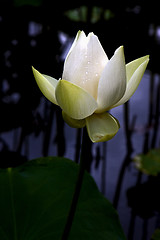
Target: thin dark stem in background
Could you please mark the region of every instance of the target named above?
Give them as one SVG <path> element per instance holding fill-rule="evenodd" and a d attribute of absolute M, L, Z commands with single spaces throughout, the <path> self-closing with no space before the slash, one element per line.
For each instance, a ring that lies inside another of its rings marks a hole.
<path fill-rule="evenodd" d="M 150 147 L 149 144 L 149 139 L 150 135 L 149 133 L 149 129 L 152 124 L 153 112 L 153 106 L 154 102 L 153 104 L 154 88 L 154 75 L 152 75 L 150 79 L 149 97 L 149 109 L 148 122 L 146 128 L 147 129 L 146 133 L 144 137 L 143 152 L 143 153 L 147 153 Z"/>
<path fill-rule="evenodd" d="M 135 223 L 136 214 L 132 211 L 132 212 L 129 225 L 128 234 L 128 238 L 126 239 L 130 240 L 133 240 L 134 238 Z"/>
<path fill-rule="evenodd" d="M 131 135 L 132 133 L 130 129 L 129 122 L 129 115 L 130 111 L 129 106 L 129 102 L 126 102 L 124 105 L 124 121 L 125 125 L 124 123 L 125 131 L 126 138 L 127 150 L 127 154 L 130 154 L 133 150 L 131 139 Z"/>
<path fill-rule="evenodd" d="M 154 98 L 154 83 L 155 83 L 154 79 L 154 75 L 152 75 L 150 79 L 149 97 L 149 111 L 148 120 L 146 128 L 147 130 L 144 137 L 143 152 L 143 153 L 147 153 L 151 146 L 150 145 L 150 132 L 149 130 L 152 124 L 153 118 L 153 106 L 156 104 L 153 102 Z M 134 236 L 133 235 L 134 230 L 133 226 L 135 225 L 135 220 L 136 216 L 134 212 L 134 210 L 132 210 L 131 213 L 131 219 L 129 227 L 128 240 L 132 240 Z M 142 238 L 143 240 L 147 239 L 147 228 L 148 220 L 146 219 L 144 219 L 143 228 L 143 233 Z M 137 178 L 136 184 L 137 188 L 141 183 L 142 177 L 142 172 L 139 172 Z M 156 105 L 156 107 L 160 107 L 158 106 Z"/>
<path fill-rule="evenodd" d="M 155 119 L 153 133 L 151 144 L 151 148 L 155 148 L 156 146 L 157 139 L 158 135 L 159 122 L 160 110 L 160 83 L 158 83 L 156 98 L 156 104 L 155 102 L 156 107 L 155 112 Z"/>
<path fill-rule="evenodd" d="M 66 142 L 64 134 L 64 122 L 62 116 L 61 110 L 62 109 L 58 108 L 56 110 L 56 116 L 57 130 L 57 134 L 55 140 L 55 141 L 57 145 L 57 155 L 60 156 L 64 156 L 66 148 Z"/>
<path fill-rule="evenodd" d="M 103 195 L 105 195 L 106 191 L 107 191 L 106 186 L 106 179 L 107 165 L 107 142 L 104 142 L 102 146 L 103 150 L 102 149 L 103 153 L 103 157 L 102 161 L 103 160 L 102 175 L 102 181 L 101 190 Z"/>
<path fill-rule="evenodd" d="M 132 132 L 131 131 L 129 128 L 129 102 L 128 102 L 124 104 L 124 123 L 126 139 L 127 151 L 126 156 L 124 160 L 123 164 L 120 171 L 117 183 L 114 199 L 113 204 L 115 208 L 117 208 L 120 195 L 121 188 L 125 171 L 127 166 L 128 166 L 131 161 L 131 154 L 133 150 L 132 146 L 131 137 Z M 132 123 L 135 124 L 135 122 Z M 133 126 L 132 127 L 133 129 Z"/>
<path fill-rule="evenodd" d="M 143 229 L 142 240 L 146 240 L 148 235 L 148 219 L 144 219 L 143 224 Z"/>
<path fill-rule="evenodd" d="M 52 127 L 53 122 L 54 110 L 53 104 L 48 103 L 48 101 L 46 101 L 45 104 L 44 112 L 45 118 L 45 129 L 43 139 L 43 146 L 42 150 L 43 156 L 48 156 L 49 149 L 50 139 L 51 139 Z"/>
<path fill-rule="evenodd" d="M 61 240 L 67 240 L 69 236 L 71 230 L 72 224 L 75 214 L 79 197 L 83 181 L 83 179 L 85 171 L 87 159 L 86 158 L 87 146 L 86 142 L 88 137 L 86 129 L 85 128 L 83 129 L 82 144 L 81 149 L 80 164 L 78 176 L 77 181 L 75 188 L 71 205 L 68 216 L 66 223 Z"/>

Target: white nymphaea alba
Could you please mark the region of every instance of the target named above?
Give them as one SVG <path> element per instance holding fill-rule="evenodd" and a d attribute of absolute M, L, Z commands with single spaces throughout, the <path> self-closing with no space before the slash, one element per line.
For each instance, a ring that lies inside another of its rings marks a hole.
<path fill-rule="evenodd" d="M 64 120 L 72 127 L 81 128 L 85 126 L 87 127 L 88 134 L 92 142 L 100 142 L 109 140 L 114 137 L 118 131 L 120 126 L 118 120 L 111 115 L 107 111 L 124 103 L 129 100 L 136 90 L 142 78 L 147 66 L 149 59 L 148 55 L 137 59 L 127 64 L 125 63 L 125 59 L 123 46 L 120 46 L 115 52 L 111 59 L 108 58 L 97 36 L 90 32 L 87 37 L 83 31 L 79 31 L 68 53 L 64 63 L 62 78 L 58 80 L 49 76 L 42 74 L 33 68 L 33 72 L 38 85 L 40 89 L 47 99 L 61 108 Z"/>

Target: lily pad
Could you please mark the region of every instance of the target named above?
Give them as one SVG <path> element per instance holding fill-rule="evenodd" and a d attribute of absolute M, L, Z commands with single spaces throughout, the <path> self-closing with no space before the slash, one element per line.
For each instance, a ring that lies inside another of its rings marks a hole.
<path fill-rule="evenodd" d="M 152 149 L 146 154 L 140 154 L 135 157 L 134 160 L 135 163 L 137 168 L 144 173 L 149 175 L 156 176 L 160 173 L 160 149 Z"/>
<path fill-rule="evenodd" d="M 160 228 L 158 229 L 156 229 L 152 236 L 151 240 L 159 240 L 160 238 Z"/>
<path fill-rule="evenodd" d="M 0 239 L 3 240 L 53 240 L 51 239 L 60 240 L 63 231 L 70 206 L 79 167 L 77 164 L 68 159 L 52 157 L 33 160 L 15 168 L 1 169 L 0 172 L 0 190 L 1 194 L 0 203 Z M 92 177 L 86 172 L 84 179 L 79 201 L 76 213 L 69 238 L 69 240 L 78 240 L 82 239 L 93 240 L 122 240 L 126 239 L 120 224 L 117 212 L 114 209 L 111 204 L 99 191 Z"/>

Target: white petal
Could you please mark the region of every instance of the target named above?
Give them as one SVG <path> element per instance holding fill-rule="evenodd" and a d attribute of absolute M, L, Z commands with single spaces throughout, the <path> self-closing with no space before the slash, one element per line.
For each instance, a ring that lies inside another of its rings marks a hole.
<path fill-rule="evenodd" d="M 79 39 L 80 41 L 80 39 L 84 41 L 84 40 L 86 37 L 85 33 L 82 31 L 78 31 L 76 36 L 69 51 L 66 57 L 65 62 L 66 62 L 70 54 L 76 45 L 77 45 L 78 41 Z"/>
<path fill-rule="evenodd" d="M 131 62 L 126 65 L 127 85 L 126 91 L 124 95 L 121 100 L 112 107 L 114 107 L 118 106 L 122 104 L 123 104 L 129 100 L 136 90 L 139 85 L 140 82 L 146 69 L 147 65 L 149 61 L 149 57 L 147 54 L 147 56 L 137 59 Z"/>
<path fill-rule="evenodd" d="M 108 60 L 108 59 L 99 41 L 97 36 L 96 36 L 92 33 L 89 34 L 87 38 L 84 33 L 85 32 L 81 32 L 76 39 L 77 39 L 73 44 L 64 64 L 64 69 L 62 78 L 68 81 L 70 81 L 79 86 L 83 88 L 87 91 L 96 99 L 97 99 L 97 92 L 99 79 L 104 68 Z"/>
<path fill-rule="evenodd" d="M 98 110 L 95 112 L 103 112 L 107 110 L 113 105 L 119 101 L 123 96 L 125 92 L 126 88 L 126 71 L 124 54 L 123 45 L 116 50 L 114 55 L 113 56 L 107 64 L 103 72 L 99 82 L 98 89 L 98 96 L 97 100 L 98 104 Z"/>
<path fill-rule="evenodd" d="M 41 91 L 48 100 L 57 105 L 58 105 L 58 104 L 55 97 L 55 89 L 58 82 L 57 80 L 49 76 L 42 74 L 34 68 L 32 66 L 33 73 L 37 83 Z"/>
<path fill-rule="evenodd" d="M 76 81 L 74 80 L 77 79 L 77 82 L 80 77 L 78 74 L 76 74 L 77 71 L 82 64 L 84 59 L 85 54 L 86 56 L 87 39 L 85 34 L 82 30 L 82 32 L 78 32 L 76 37 L 66 58 L 64 63 L 64 67 L 62 77 L 62 79 L 72 82 Z"/>

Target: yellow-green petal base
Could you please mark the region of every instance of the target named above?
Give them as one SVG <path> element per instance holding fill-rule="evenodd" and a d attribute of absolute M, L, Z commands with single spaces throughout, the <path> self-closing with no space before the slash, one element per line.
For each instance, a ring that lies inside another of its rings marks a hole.
<path fill-rule="evenodd" d="M 115 118 L 110 114 L 106 112 L 104 113 L 98 114 L 94 114 L 87 118 L 86 119 L 86 123 L 88 134 L 92 142 L 102 142 L 107 141 L 111 139 L 115 136 L 118 131 L 120 127 L 118 120 Z"/>

